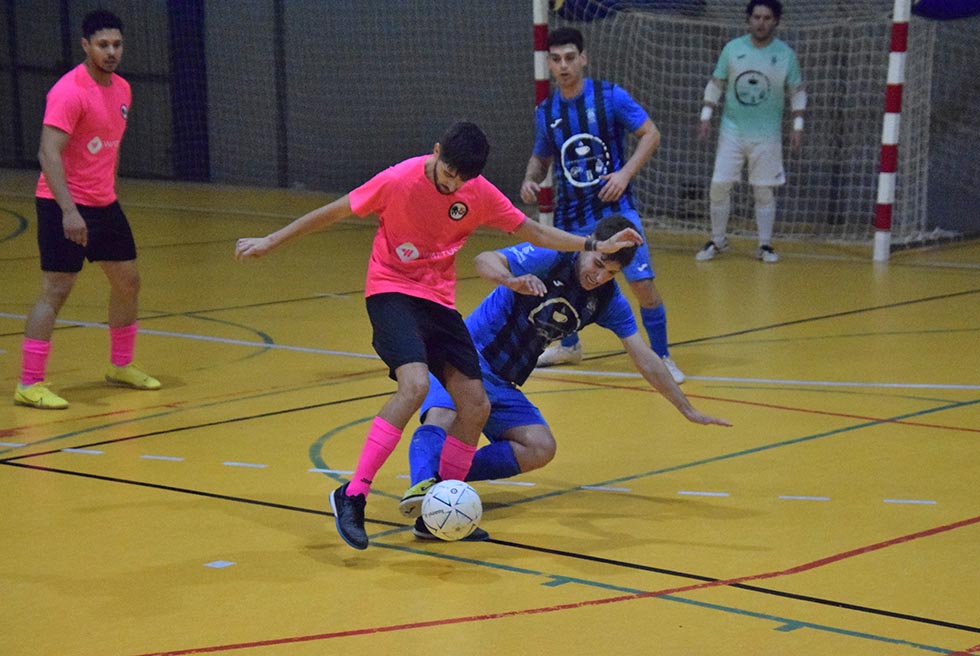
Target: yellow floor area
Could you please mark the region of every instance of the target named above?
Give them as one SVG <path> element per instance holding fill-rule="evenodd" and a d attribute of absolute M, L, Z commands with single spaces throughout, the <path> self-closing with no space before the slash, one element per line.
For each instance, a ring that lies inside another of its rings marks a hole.
<path fill-rule="evenodd" d="M 980 242 L 896 252 L 887 265 L 871 263 L 870 247 L 776 244 L 783 258 L 776 266 L 757 262 L 750 240 L 710 263 L 693 260 L 702 239 L 650 233 L 659 290 L 667 301 L 672 356 L 689 377 L 682 389 L 699 409 L 734 422 L 731 428 L 691 425 L 638 376 L 614 335 L 594 326 L 582 332 L 586 358 L 580 365 L 537 371 L 524 387 L 558 437 L 558 456 L 546 467 L 510 480 L 474 483 L 485 505 L 486 543 L 431 543 L 414 539 L 396 504 L 406 486 L 408 433 L 378 476 L 368 506 L 369 550 L 353 551 L 337 537 L 327 496 L 353 467 L 369 422 L 395 387 L 371 347 L 362 287 L 374 222 L 350 220 L 251 263 L 233 260 L 235 238 L 264 235 L 329 199 L 325 194 L 124 180 L 119 194 L 137 238 L 142 285 L 137 361 L 164 383 L 161 391 L 145 392 L 105 386 L 107 286 L 98 267 L 87 266 L 60 315 L 47 372 L 52 388 L 72 403 L 64 412 L 13 406 L 25 317 L 39 290 L 32 172 L 0 171 L 0 385 L 9 391 L 0 413 L 0 654 L 85 656 L 171 654 L 313 655 L 332 654 L 622 654 L 794 656 L 890 656 L 980 653 L 980 494 Z M 471 264 L 478 251 L 510 245 L 507 236 L 480 232 L 459 255 L 458 306 L 465 315 L 490 289 Z"/>

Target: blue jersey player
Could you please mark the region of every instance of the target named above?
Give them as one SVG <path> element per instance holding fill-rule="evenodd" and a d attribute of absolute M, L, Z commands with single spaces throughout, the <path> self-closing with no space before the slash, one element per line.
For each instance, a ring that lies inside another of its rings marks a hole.
<path fill-rule="evenodd" d="M 556 451 L 555 437 L 539 411 L 520 390 L 548 344 L 593 323 L 609 329 L 621 339 L 628 354 L 643 377 L 693 423 L 730 425 L 727 421 L 703 414 L 691 405 L 660 358 L 646 344 L 639 335 L 632 309 L 613 278 L 631 262 L 636 246 L 613 253 L 564 253 L 525 244 L 480 254 L 475 261 L 482 277 L 499 284 L 465 320 L 478 352 L 485 388 L 492 407 L 482 433 L 491 441 L 476 452 L 466 481 L 506 478 L 541 467 L 551 461 Z M 442 444 L 455 416 L 454 404 L 438 380 L 430 376 L 429 392 L 421 408 L 423 423 L 414 433 L 409 452 L 412 485 L 401 499 L 400 510 L 409 517 L 417 514 L 426 491 L 435 483 Z M 631 225 L 626 218 L 616 215 L 601 219 L 593 236 L 599 240 Z M 420 538 L 432 537 L 419 518 L 413 532 Z M 468 540 L 487 539 L 487 533 L 479 528 Z"/>
<path fill-rule="evenodd" d="M 659 146 L 660 132 L 645 110 L 622 88 L 609 82 L 585 77 L 584 71 L 587 61 L 582 34 L 574 28 L 560 28 L 550 32 L 548 38 L 548 66 L 558 88 L 537 107 L 535 142 L 521 189 L 521 198 L 528 203 L 535 202 L 542 182 L 553 162 L 557 191 L 554 225 L 575 234 L 589 235 L 603 216 L 619 214 L 628 218 L 641 233 L 642 227 L 630 190 L 631 180 Z M 644 242 L 631 263 L 624 267 L 624 275 L 640 305 L 640 315 L 652 348 L 662 359 L 677 383 L 683 383 L 685 376 L 669 356 L 665 307 L 654 282 L 654 273 L 648 248 Z M 575 333 L 547 349 L 538 362 L 539 366 L 579 362 L 582 358 L 582 347 Z M 629 133 L 638 138 L 632 154 L 627 154 L 626 143 Z"/>

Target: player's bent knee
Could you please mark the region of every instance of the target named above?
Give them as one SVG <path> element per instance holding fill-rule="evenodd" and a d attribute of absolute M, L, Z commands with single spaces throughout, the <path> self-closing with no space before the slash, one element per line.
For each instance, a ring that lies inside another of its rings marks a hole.
<path fill-rule="evenodd" d="M 709 189 L 709 193 L 710 201 L 717 203 L 726 201 L 729 197 L 733 184 L 730 182 L 712 182 Z"/>
<path fill-rule="evenodd" d="M 753 196 L 756 207 L 770 205 L 775 202 L 774 188 L 769 186 L 756 185 L 758 186 L 753 186 Z"/>

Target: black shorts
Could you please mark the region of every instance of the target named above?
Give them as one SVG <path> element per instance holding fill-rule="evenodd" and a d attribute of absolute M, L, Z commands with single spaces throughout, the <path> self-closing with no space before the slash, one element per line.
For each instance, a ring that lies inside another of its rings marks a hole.
<path fill-rule="evenodd" d="M 62 210 L 55 200 L 36 197 L 36 208 L 38 223 L 37 239 L 43 271 L 76 273 L 81 271 L 85 258 L 91 262 L 102 261 L 127 261 L 136 259 L 136 246 L 130 226 L 118 201 L 103 207 L 77 205 L 78 209 L 87 227 L 88 241 L 85 247 L 73 242 L 64 236 Z"/>
<path fill-rule="evenodd" d="M 450 364 L 464 375 L 471 379 L 482 379 L 478 355 L 470 335 L 460 314 L 456 311 L 434 302 L 400 293 L 383 293 L 366 297 L 366 306 L 373 330 L 372 345 L 383 361 L 388 365 L 390 378 L 395 379 L 395 370 L 402 365 L 415 362 L 426 363 L 431 373 L 445 385 L 445 364 Z"/>

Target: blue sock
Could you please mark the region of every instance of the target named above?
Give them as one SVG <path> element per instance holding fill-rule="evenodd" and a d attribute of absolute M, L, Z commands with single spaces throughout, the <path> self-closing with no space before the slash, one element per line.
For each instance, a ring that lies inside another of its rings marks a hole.
<path fill-rule="evenodd" d="M 446 438 L 446 431 L 437 425 L 421 425 L 415 431 L 409 445 L 409 459 L 411 486 L 434 476 L 438 473 L 441 451 Z"/>
<path fill-rule="evenodd" d="M 467 481 L 492 480 L 508 478 L 522 473 L 510 442 L 502 440 L 497 442 L 493 442 L 479 449 L 475 455 L 469 472 L 466 478 Z"/>
<path fill-rule="evenodd" d="M 666 313 L 664 305 L 662 304 L 654 308 L 640 308 L 641 320 L 647 332 L 652 350 L 662 358 L 669 355 L 667 333 Z"/>
<path fill-rule="evenodd" d="M 579 338 L 577 333 L 573 333 L 561 339 L 561 345 L 565 347 L 573 347 L 579 343 Z"/>

